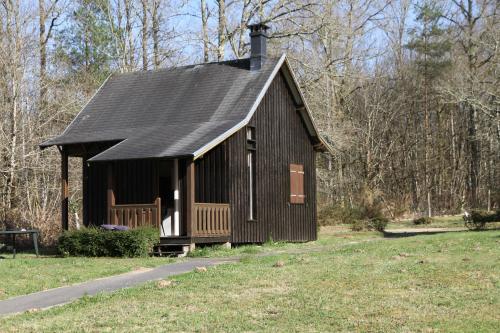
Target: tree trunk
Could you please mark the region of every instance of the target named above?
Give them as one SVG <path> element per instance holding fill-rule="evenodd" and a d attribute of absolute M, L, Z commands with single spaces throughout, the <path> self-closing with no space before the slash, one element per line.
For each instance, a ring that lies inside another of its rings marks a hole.
<path fill-rule="evenodd" d="M 148 29 L 147 8 L 148 0 L 142 0 L 142 53 L 142 66 L 144 71 L 148 70 L 147 38 Z"/>
<path fill-rule="evenodd" d="M 203 58 L 205 63 L 209 61 L 209 46 L 208 25 L 208 9 L 206 4 L 206 0 L 201 0 L 200 7 L 201 5 L 201 12 L 202 28 L 203 50 Z"/>
<path fill-rule="evenodd" d="M 218 22 L 218 46 L 217 57 L 218 61 L 222 61 L 224 60 L 225 52 L 224 54 L 225 49 L 226 39 L 226 15 L 225 0 L 218 0 L 219 7 Z"/>
<path fill-rule="evenodd" d="M 10 111 L 9 118 L 9 135 L 8 158 L 6 186 L 6 209 L 9 210 L 14 207 L 15 189 L 16 178 L 17 158 L 18 120 L 19 86 L 20 86 L 18 69 L 19 65 L 20 30 L 19 21 L 19 3 L 14 0 L 7 2 L 6 11 L 7 20 L 6 35 L 8 46 L 8 50 L 10 50 L 10 59 L 8 59 L 8 69 L 11 86 L 10 93 L 8 98 Z"/>
<path fill-rule="evenodd" d="M 130 71 L 135 67 L 135 57 L 134 53 L 135 51 L 133 38 L 132 25 L 131 11 L 130 2 L 129 0 L 124 0 L 125 12 L 126 28 L 125 26 L 127 36 L 128 48 L 128 66 L 127 70 Z"/>
<path fill-rule="evenodd" d="M 160 20 L 159 16 L 159 12 L 160 0 L 153 0 L 152 19 L 152 26 L 153 48 L 153 55 L 154 69 L 158 69 L 160 65 L 159 44 L 159 20 Z"/>
<path fill-rule="evenodd" d="M 476 108 L 472 105 L 468 105 L 468 136 L 467 140 L 469 149 L 469 176 L 468 174 L 469 182 L 469 203 L 472 209 L 478 206 L 478 195 L 479 179 L 480 163 L 481 159 L 479 146 L 477 138 L 477 113 Z"/>
<path fill-rule="evenodd" d="M 46 84 L 46 64 L 47 58 L 46 47 L 45 24 L 46 17 L 44 0 L 39 0 L 39 52 L 40 60 L 39 64 L 40 68 L 39 89 L 39 112 L 42 113 L 46 108 L 47 103 L 46 98 L 47 89 Z"/>

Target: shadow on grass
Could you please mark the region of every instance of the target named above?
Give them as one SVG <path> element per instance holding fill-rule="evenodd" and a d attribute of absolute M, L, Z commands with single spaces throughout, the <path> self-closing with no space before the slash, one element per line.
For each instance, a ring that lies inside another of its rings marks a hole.
<path fill-rule="evenodd" d="M 500 227 L 495 227 L 491 228 L 488 228 L 480 230 L 462 230 L 464 229 L 458 230 L 424 230 L 420 231 L 417 229 L 414 231 L 383 231 L 384 238 L 400 238 L 417 236 L 422 235 L 429 235 L 445 233 L 464 232 L 472 232 L 495 231 L 500 231 Z M 500 234 L 494 237 L 500 238 Z"/>
<path fill-rule="evenodd" d="M 468 230 L 427 230 L 423 231 L 407 231 L 401 232 L 387 231 L 383 231 L 384 238 L 400 238 L 417 236 L 422 235 L 429 235 L 445 233 L 461 232 L 468 231 Z"/>

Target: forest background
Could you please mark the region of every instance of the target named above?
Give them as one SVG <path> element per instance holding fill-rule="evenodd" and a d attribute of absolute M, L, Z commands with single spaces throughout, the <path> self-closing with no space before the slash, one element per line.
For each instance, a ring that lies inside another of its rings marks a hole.
<path fill-rule="evenodd" d="M 269 52 L 272 57 L 287 53 L 321 133 L 335 152 L 318 156 L 318 209 L 321 218 L 340 211 L 379 207 L 388 218 L 458 213 L 471 208 L 498 209 L 500 202 L 499 184 L 500 132 L 499 2 L 495 0 L 319 0 L 313 1 L 289 0 L 0 0 L 0 229 L 11 226 L 40 228 L 47 242 L 59 232 L 60 158 L 56 148 L 40 151 L 38 144 L 62 131 L 110 73 L 145 70 L 247 57 L 249 53 L 248 23 L 263 22 L 270 26 Z M 70 159 L 70 205 L 72 225 L 81 217 L 81 159 Z"/>

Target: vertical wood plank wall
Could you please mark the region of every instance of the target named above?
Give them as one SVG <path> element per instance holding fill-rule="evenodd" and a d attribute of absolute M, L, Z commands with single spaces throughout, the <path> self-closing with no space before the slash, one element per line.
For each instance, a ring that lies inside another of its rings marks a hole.
<path fill-rule="evenodd" d="M 203 157 L 199 158 L 195 161 L 195 201 L 201 203 L 228 203 L 228 196 L 227 185 L 228 181 L 227 176 L 227 170 L 228 166 L 226 152 L 226 142 L 223 142 L 207 153 Z"/>
<path fill-rule="evenodd" d="M 84 224 L 87 226 L 92 225 L 96 226 L 108 223 L 107 222 L 107 214 L 106 210 L 107 206 L 107 164 L 103 163 L 92 163 L 94 164 L 82 166 L 86 169 L 87 181 L 86 192 L 83 193 L 86 206 L 88 210 L 87 214 L 84 214 Z"/>
<path fill-rule="evenodd" d="M 115 187 L 115 199 L 117 204 L 146 204 L 153 203 L 158 195 L 158 175 L 160 162 L 153 160 L 135 160 L 131 161 L 126 161 L 112 162 L 112 169 L 114 177 Z M 107 215 L 107 197 L 106 193 L 107 187 L 107 169 L 108 163 L 93 163 L 88 166 L 84 164 L 84 175 L 88 175 L 84 193 L 84 202 L 88 210 L 84 218 L 84 225 L 101 225 L 106 223 Z"/>
<path fill-rule="evenodd" d="M 232 243 L 265 242 L 271 237 L 275 240 L 304 241 L 316 239 L 316 222 L 315 153 L 310 139 L 300 116 L 296 110 L 292 96 L 282 75 L 278 74 L 249 124 L 255 127 L 256 143 L 256 205 L 257 214 L 256 221 L 247 221 L 248 213 L 248 179 L 246 137 L 245 128 L 239 131 L 226 141 L 226 147 L 229 165 L 228 172 L 228 184 L 229 202 L 231 206 L 233 230 Z M 291 163 L 304 165 L 304 176 L 305 204 L 290 204 L 290 176 L 289 167 Z"/>

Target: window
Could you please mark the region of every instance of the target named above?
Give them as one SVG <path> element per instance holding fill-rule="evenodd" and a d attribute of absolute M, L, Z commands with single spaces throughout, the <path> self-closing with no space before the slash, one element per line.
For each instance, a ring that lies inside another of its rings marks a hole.
<path fill-rule="evenodd" d="M 255 220 L 256 216 L 256 193 L 255 180 L 256 176 L 255 159 L 256 144 L 255 137 L 255 128 L 247 125 L 247 161 L 249 185 L 249 196 L 248 200 L 249 204 L 249 211 L 248 220 Z"/>
<path fill-rule="evenodd" d="M 304 204 L 305 200 L 304 187 L 304 170 L 303 165 L 299 164 L 290 164 L 290 203 L 295 204 Z"/>

